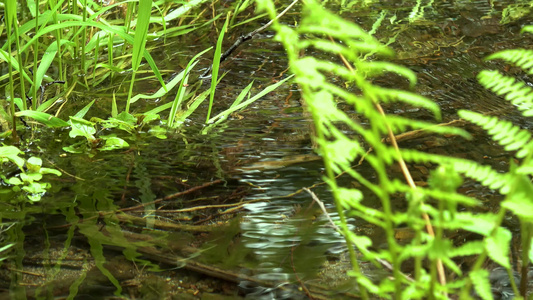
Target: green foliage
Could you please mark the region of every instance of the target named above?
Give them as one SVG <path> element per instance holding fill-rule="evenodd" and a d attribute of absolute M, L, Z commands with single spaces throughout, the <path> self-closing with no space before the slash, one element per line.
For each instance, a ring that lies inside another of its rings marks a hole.
<path fill-rule="evenodd" d="M 521 128 L 508 121 L 467 111 L 460 111 L 459 116 L 485 129 L 494 141 L 501 145 L 508 151 L 514 151 L 514 156 L 522 162 L 518 165 L 512 162 L 509 172 L 500 175 L 501 179 L 505 178 L 505 188 L 500 191 L 507 196 L 501 204 L 500 215 L 508 211 L 515 215 L 520 220 L 522 252 L 522 277 L 527 278 L 528 265 L 531 260 L 530 253 L 533 236 L 531 229 L 533 225 L 533 186 L 531 179 L 533 172 L 533 142 L 529 130 Z M 481 84 L 496 94 L 502 96 L 519 110 L 525 118 L 533 115 L 533 91 L 530 86 L 509 76 L 504 75 L 497 71 L 489 71 L 485 70 L 478 75 L 478 79 Z M 502 51 L 491 55 L 486 59 L 500 59 L 522 70 L 529 75 L 533 75 L 533 51 L 520 49 Z M 503 266 L 510 271 L 508 248 L 504 248 L 500 245 L 509 245 L 510 233 L 506 233 L 500 228 L 496 228 L 498 233 L 493 235 L 493 240 L 486 239 L 487 253 L 491 259 Z M 486 287 L 487 283 L 475 277 L 470 277 L 477 291 L 479 285 Z M 527 289 L 520 289 L 520 295 L 525 298 L 527 294 Z M 525 26 L 523 32 L 533 32 L 533 27 Z M 482 181 L 484 173 L 473 177 L 477 180 Z M 487 295 L 479 294 L 485 299 L 490 299 Z M 516 288 L 513 284 L 516 293 Z"/>
<path fill-rule="evenodd" d="M 398 150 L 384 143 L 385 137 L 412 129 L 421 129 L 440 134 L 470 135 L 461 129 L 438 126 L 400 116 L 389 116 L 383 113 L 380 104 L 399 102 L 431 111 L 438 121 L 440 114 L 438 106 L 430 100 L 409 92 L 373 85 L 372 78 L 394 73 L 409 80 L 412 86 L 416 83 L 416 75 L 406 68 L 378 59 L 392 55 L 391 51 L 359 27 L 327 11 L 315 1 L 306 1 L 303 7 L 303 17 L 298 27 L 293 28 L 276 23 L 277 38 L 286 48 L 291 68 L 315 123 L 317 150 L 324 160 L 326 175 L 324 179 L 331 188 L 340 218 L 339 226 L 346 239 L 353 268 L 348 274 L 356 278 L 362 299 L 374 298 L 370 294 L 384 298 L 407 299 L 446 299 L 446 294 L 461 295 L 465 298 L 471 297 L 472 289 L 483 299 L 493 299 L 488 271 L 481 268 L 488 258 L 512 274 L 510 255 L 511 231 L 501 226 L 507 210 L 517 215 L 523 225 L 523 261 L 529 261 L 531 233 L 528 229 L 533 219 L 533 185 L 529 179 L 533 175 L 531 134 L 508 121 L 461 110 L 460 116 L 486 129 L 496 142 L 522 160 L 522 164 L 513 168 L 506 174 L 476 162 L 406 149 Z M 480 82 L 515 105 L 526 116 L 533 115 L 532 90 L 528 85 L 494 71 L 482 71 L 478 77 Z M 492 189 L 496 189 L 506 196 L 499 213 L 469 213 L 464 208 L 480 206 L 480 201 L 455 192 L 463 183 L 462 174 Z M 389 166 L 398 163 L 402 165 L 404 160 L 415 163 L 432 163 L 438 166 L 431 173 L 427 187 L 415 187 L 390 177 Z M 377 250 L 368 238 L 349 231 L 346 222 L 346 215 L 361 219 L 384 229 L 388 248 Z M 376 283 L 367 279 L 360 270 L 354 247 L 368 260 L 373 261 L 380 259 L 391 265 L 392 276 Z M 492 55 L 488 59 L 502 59 L 532 74 L 533 52 L 527 50 L 509 50 Z M 480 235 L 483 241 L 465 241 L 457 246 L 446 238 L 445 231 L 465 230 Z M 396 227 L 408 225 L 415 233 L 415 237 L 405 245 L 397 242 L 394 235 Z M 347 174 L 371 192 L 365 193 L 353 188 L 341 187 L 337 180 L 338 174 Z M 376 173 L 376 180 L 368 179 L 351 165 L 362 157 Z M 351 66 L 338 64 L 336 60 L 326 60 L 300 54 L 318 52 L 343 56 Z M 405 280 L 399 266 L 409 259 L 415 260 L 414 281 Z M 471 270 L 465 274 L 458 263 L 462 257 L 476 255 L 477 259 Z M 405 211 L 393 209 L 392 198 L 399 193 L 406 196 L 408 206 Z M 360 122 L 356 121 L 336 106 L 339 101 L 353 106 L 358 113 Z M 447 272 L 455 273 L 453 280 L 445 284 L 438 275 L 441 261 Z M 257 4 L 273 18 L 276 12 L 272 1 L 262 0 Z M 378 198 L 381 202 L 381 209 L 365 206 L 363 200 L 367 197 Z M 331 77 L 344 81 L 349 90 L 333 83 Z M 419 8 L 412 18 L 419 18 L 423 12 L 422 2 L 418 1 Z M 429 219 L 434 228 L 434 233 L 424 233 Z M 359 135 L 358 139 L 351 138 L 346 133 L 346 127 Z M 428 261 L 428 269 L 422 268 L 423 258 Z M 515 293 L 519 295 L 514 280 L 510 279 Z M 372 148 L 372 152 L 368 152 L 365 144 Z M 434 205 L 426 204 L 430 199 Z"/>
<path fill-rule="evenodd" d="M 126 113 L 129 113 L 130 101 L 132 96 L 133 88 L 135 81 L 135 76 L 137 72 L 141 62 L 142 54 L 144 52 L 147 40 L 147 35 L 150 18 L 152 7 L 152 0 L 139 0 L 138 12 L 139 10 L 136 26 L 135 34 L 133 43 L 132 58 L 132 79 L 130 83 L 130 87 L 128 95 L 128 99 L 125 110 Z M 163 82 L 163 86 L 166 90 L 166 87 Z"/>
<path fill-rule="evenodd" d="M 229 18 L 227 18 L 222 29 L 221 30 L 217 42 L 214 55 L 212 67 L 210 95 L 209 107 L 207 112 L 206 123 L 209 121 L 213 104 L 217 81 L 220 63 L 220 59 L 222 54 L 222 44 L 225 32 L 228 26 Z"/>
<path fill-rule="evenodd" d="M 2 199 L 14 199 L 21 200 L 26 199 L 32 202 L 40 201 L 42 197 L 51 186 L 49 182 L 42 182 L 43 175 L 50 174 L 61 176 L 61 172 L 55 169 L 42 167 L 42 160 L 37 157 L 31 157 L 26 160 L 19 156 L 24 153 L 14 146 L 2 146 L 0 149 L 0 164 L 10 162 L 16 165 L 21 173 L 15 172 L 11 174 L 0 174 L 0 177 L 9 188 L 3 187 L 0 190 L 0 195 L 4 195 Z"/>

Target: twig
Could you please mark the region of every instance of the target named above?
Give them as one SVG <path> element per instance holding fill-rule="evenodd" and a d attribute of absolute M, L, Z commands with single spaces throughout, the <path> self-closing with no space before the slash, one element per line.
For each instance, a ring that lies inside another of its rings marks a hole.
<path fill-rule="evenodd" d="M 316 194 L 307 188 L 303 188 L 303 190 L 310 194 L 314 202 L 315 201 L 317 203 L 325 215 L 332 226 L 336 231 L 341 232 L 341 229 L 334 223 L 326 209 L 323 203 L 316 195 Z"/>
<path fill-rule="evenodd" d="M 165 197 L 157 199 L 153 201 L 139 205 L 119 210 L 123 212 L 128 211 L 135 210 L 141 208 L 143 208 L 149 205 L 157 203 L 175 198 L 185 195 L 212 185 L 218 184 L 223 182 L 223 180 L 217 179 L 219 180 L 212 181 L 196 187 L 194 187 L 185 191 L 180 192 L 165 196 Z"/>

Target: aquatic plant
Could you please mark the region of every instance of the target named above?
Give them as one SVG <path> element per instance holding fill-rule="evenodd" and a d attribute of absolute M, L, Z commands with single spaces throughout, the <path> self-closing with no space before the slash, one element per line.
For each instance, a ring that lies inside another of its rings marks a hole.
<path fill-rule="evenodd" d="M 32 130 L 32 137 L 22 141 L 21 148 L 37 139 L 41 131 L 33 129 L 41 125 L 69 133 L 62 143 L 63 151 L 77 155 L 68 155 L 73 160 L 82 160 L 72 164 L 74 174 L 93 174 L 94 169 L 105 169 L 129 179 L 130 172 L 139 178 L 135 184 L 140 190 L 139 199 L 145 204 L 155 200 L 155 194 L 150 190 L 151 182 L 148 164 L 137 157 L 116 153 L 118 158 L 97 167 L 98 161 L 87 162 L 100 151 L 128 148 L 129 144 L 147 136 L 166 138 L 167 132 L 183 125 L 209 96 L 211 101 L 206 112 L 207 131 L 226 119 L 231 113 L 242 109 L 287 81 L 287 78 L 265 88 L 255 95 L 251 95 L 252 83 L 244 90 L 230 107 L 211 117 L 217 86 L 223 76 L 218 75 L 224 35 L 243 10 L 250 5 L 250 1 L 235 2 L 234 16 L 228 15 L 220 32 L 213 57 L 211 83 L 208 89 L 202 90 L 202 78 L 190 83 L 189 76 L 198 66 L 199 58 L 214 48 L 208 47 L 191 58 L 184 69 L 161 70 L 151 54 L 155 44 L 160 45 L 169 38 L 191 33 L 195 30 L 214 23 L 222 15 L 210 14 L 207 18 L 193 10 L 207 0 L 173 1 L 132 0 L 113 2 L 84 0 L 78 1 L 19 1 L 9 0 L 5 2 L 6 27 L 0 26 L 0 34 L 6 34 L 0 49 L 0 63 L 5 63 L 7 74 L 0 75 L 0 89 L 4 89 L 5 99 L 0 99 L 0 115 L 1 135 L 5 142 L 17 142 L 17 134 Z M 36 297 L 49 298 L 54 288 L 54 282 L 63 267 L 62 261 L 68 256 L 75 233 L 81 233 L 87 240 L 97 268 L 116 288 L 116 296 L 121 294 L 121 284 L 105 266 L 104 246 L 121 247 L 126 258 L 152 270 L 158 270 L 156 265 L 139 257 L 138 248 L 151 246 L 166 247 L 160 236 L 151 241 L 133 242 L 127 239 L 117 218 L 116 188 L 126 186 L 128 181 L 118 183 L 114 176 L 106 175 L 83 178 L 70 174 L 76 181 L 69 186 L 75 196 L 64 206 L 51 199 L 52 205 L 43 201 L 42 197 L 52 186 L 42 174 L 61 175 L 58 170 L 42 167 L 42 160 L 34 156 L 26 160 L 21 154 L 28 150 L 8 146 L 0 148 L 0 159 L 18 167 L 19 171 L 1 175 L 2 187 L 0 193 L 2 238 L 0 242 L 0 264 L 10 264 L 19 269 L 24 269 L 25 245 L 24 227 L 33 216 L 29 213 L 62 215 L 69 226 L 62 251 L 54 264 L 43 263 L 47 283 L 34 291 Z M 90 91 L 104 88 L 111 91 L 112 100 L 105 115 L 87 118 L 88 111 L 96 103 Z M 20 274 L 14 274 L 12 284 L 11 296 L 25 298 L 28 291 L 20 284 Z M 141 220 L 148 228 L 153 227 L 155 205 L 146 205 L 145 218 Z M 146 99 L 163 99 L 158 106 L 147 111 L 134 106 Z M 69 297 L 74 298 L 85 279 L 86 272 L 69 286 Z M 154 81 L 155 92 L 135 89 L 136 84 L 147 78 Z M 87 100 L 82 109 L 75 113 L 73 97 Z M 51 255 L 51 243 L 47 236 L 44 240 L 43 256 Z M 176 158 L 185 161 L 190 159 L 191 152 L 181 149 Z M 25 205 L 28 199 L 32 202 L 41 201 L 42 206 Z M 15 207 L 9 201 L 14 199 L 20 200 Z M 176 93 L 173 101 L 166 101 L 172 93 Z M 105 234 L 100 226 L 105 223 Z M 245 21 L 232 27 L 243 25 Z"/>
<path fill-rule="evenodd" d="M 18 171 L 4 174 L 0 174 L 0 177 L 7 186 L 0 187 L 0 195 L 2 195 L 2 199 L 13 199 L 20 202 L 26 200 L 33 202 L 40 201 L 42 197 L 51 186 L 49 182 L 43 181 L 43 175 L 50 174 L 61 176 L 61 172 L 55 169 L 42 167 L 42 159 L 33 156 L 27 159 L 19 156 L 24 153 L 16 147 L 12 146 L 2 146 L 0 149 L 0 165 L 10 161 L 17 166 Z M 16 194 L 13 198 L 10 194 Z"/>
<path fill-rule="evenodd" d="M 522 165 L 511 168 L 511 172 L 503 174 L 472 161 L 399 148 L 394 137 L 407 130 L 420 130 L 441 134 L 455 134 L 469 139 L 469 134 L 461 129 L 433 124 L 400 116 L 386 114 L 381 104 L 401 103 L 430 110 L 438 121 L 440 114 L 439 107 L 430 100 L 407 91 L 382 87 L 372 83 L 374 78 L 393 73 L 407 79 L 412 87 L 416 82 L 416 75 L 407 68 L 377 59 L 392 56 L 392 51 L 358 26 L 326 10 L 315 1 L 305 1 L 299 26 L 293 28 L 276 22 L 274 27 L 277 32 L 276 39 L 284 44 L 292 72 L 315 123 L 317 151 L 322 157 L 325 165 L 325 180 L 331 189 L 340 219 L 339 227 L 346 240 L 353 268 L 349 275 L 355 277 L 362 299 L 369 299 L 375 296 L 398 299 L 447 299 L 449 294 L 470 298 L 472 286 L 482 299 L 492 299 L 489 271 L 482 268 L 488 258 L 506 269 L 516 295 L 509 250 L 512 233 L 501 224 L 507 210 L 512 211 L 522 220 L 523 262 L 527 262 L 531 243 L 530 219 L 532 187 L 530 181 L 531 134 L 505 121 L 499 121 L 495 118 L 464 111 L 459 115 L 488 129 L 493 138 L 509 150 L 517 150 L 517 158 L 524 159 Z M 484 71 L 479 76 L 480 82 L 499 94 L 504 95 L 528 116 L 531 111 L 531 88 L 492 71 Z M 498 189 L 507 196 L 499 212 L 474 213 L 463 209 L 477 207 L 481 201 L 455 192 L 463 181 L 461 173 L 493 189 Z M 387 249 L 381 249 L 368 237 L 348 230 L 348 217 L 358 218 L 385 230 Z M 415 186 L 405 162 L 436 164 L 425 187 Z M 372 281 L 360 268 L 357 253 L 391 272 L 392 276 Z M 531 72 L 531 52 L 523 50 L 495 54 L 489 58 L 503 58 Z M 483 240 L 465 241 L 460 245 L 454 245 L 444 234 L 457 228 L 482 236 Z M 412 229 L 414 236 L 407 244 L 400 244 L 395 237 L 396 228 L 406 226 Z M 342 186 L 337 178 L 345 173 L 370 192 Z M 461 258 L 475 254 L 478 258 L 471 270 L 464 272 L 460 265 Z M 357 168 L 364 161 L 375 171 L 376 179 L 365 178 Z M 273 18 L 275 14 L 274 3 L 268 0 L 258 0 L 259 6 Z M 389 169 L 392 164 L 399 164 L 407 184 L 390 175 Z M 413 279 L 402 273 L 400 265 L 410 259 L 414 261 Z M 342 64 L 337 61 L 301 54 L 317 52 L 339 55 Z M 359 116 L 355 119 L 337 107 L 340 101 L 352 106 Z M 376 197 L 381 201 L 381 209 L 364 205 L 363 198 Z M 407 210 L 394 209 L 393 201 L 407 201 Z M 360 137 L 355 139 L 348 136 L 347 127 Z M 404 200 L 398 199 L 397 194 L 404 195 Z M 358 160 L 359 164 L 354 168 L 353 163 Z M 430 200 L 436 205 L 426 204 Z"/>

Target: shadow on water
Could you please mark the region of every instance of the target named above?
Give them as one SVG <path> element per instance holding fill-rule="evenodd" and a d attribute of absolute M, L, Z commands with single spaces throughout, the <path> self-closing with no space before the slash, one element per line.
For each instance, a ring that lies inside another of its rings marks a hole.
<path fill-rule="evenodd" d="M 202 116 L 196 116 L 165 140 L 141 134 L 129 139 L 131 150 L 97 153 L 92 159 L 85 155 L 64 155 L 63 147 L 68 145 L 68 132 L 48 132 L 29 147 L 32 154 L 42 157 L 46 164 L 63 171 L 63 176 L 52 182 L 52 188 L 41 203 L 21 208 L 3 201 L 1 205 L 3 219 L 15 222 L 11 228 L 4 226 L 5 239 L 18 242 L 12 255 L 4 264 L 0 273 L 2 297 L 10 292 L 18 298 L 39 296 L 43 298 L 60 297 L 76 292 L 79 299 L 99 299 L 119 294 L 138 299 L 188 298 L 217 299 L 217 295 L 255 299 L 304 299 L 309 292 L 317 299 L 350 298 L 355 292 L 352 281 L 345 274 L 349 268 L 343 239 L 332 227 L 324 214 L 301 188 L 317 186 L 312 189 L 325 204 L 333 219 L 337 218 L 328 190 L 322 183 L 322 166 L 312 147 L 310 121 L 305 115 L 294 86 L 280 88 L 205 135 L 200 134 Z M 388 27 L 377 34 L 388 40 L 391 33 L 402 31 L 390 46 L 399 54 L 395 61 L 416 71 L 420 80 L 416 92 L 438 101 L 443 110 L 444 122 L 455 120 L 457 109 L 464 108 L 496 114 L 529 129 L 531 124 L 500 99 L 485 90 L 476 82 L 475 75 L 484 68 L 500 68 L 499 63 L 482 61 L 485 56 L 497 50 L 527 46 L 532 39 L 519 35 L 519 25 L 476 24 L 475 19 L 490 13 L 487 1 L 456 1 L 455 7 L 448 4 L 439 5 L 427 13 L 435 17 L 430 22 Z M 262 87 L 279 79 L 286 66 L 283 50 L 266 35 L 250 41 L 223 68 L 229 72 L 222 81 L 216 104 L 218 110 L 227 106 L 253 78 Z M 500 170 L 506 169 L 509 157 L 476 128 L 466 127 L 475 134 L 475 139 L 467 143 L 457 138 L 422 136 L 401 142 L 401 146 L 482 161 Z M 186 64 L 188 53 L 205 49 L 209 41 L 194 41 L 196 46 L 176 51 L 173 47 L 162 47 L 161 63 L 178 72 Z M 488 202 L 499 200 L 493 191 L 481 189 L 476 183 L 468 182 L 460 189 Z M 359 21 L 368 31 L 377 14 L 365 9 L 345 17 Z M 414 115 L 422 119 L 429 119 L 427 112 L 390 105 L 387 109 L 390 113 Z M 417 182 L 423 184 L 432 166 L 411 166 Z M 382 7 L 400 15 L 409 13 L 409 8 L 395 7 L 397 1 L 383 1 Z M 352 220 L 352 229 L 371 235 L 376 243 L 380 241 L 371 228 Z M 377 83 L 403 88 L 406 83 L 391 77 Z M 110 101 L 104 90 L 95 92 L 105 108 Z M 145 104 L 149 108 L 169 99 L 159 99 Z M 365 163 L 357 168 L 365 175 Z M 345 185 L 357 185 L 346 180 Z M 243 33 L 255 28 L 251 25 Z M 208 58 L 201 63 L 208 66 Z"/>

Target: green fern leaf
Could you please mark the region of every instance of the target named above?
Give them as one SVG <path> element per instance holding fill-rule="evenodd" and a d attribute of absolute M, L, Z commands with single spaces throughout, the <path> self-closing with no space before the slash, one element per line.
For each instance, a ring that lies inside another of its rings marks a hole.
<path fill-rule="evenodd" d="M 521 49 L 510 49 L 495 53 L 491 55 L 486 58 L 488 60 L 501 59 L 515 66 L 519 67 L 529 74 L 533 76 L 533 50 Z"/>
<path fill-rule="evenodd" d="M 466 139 L 471 139 L 472 137 L 468 132 L 462 129 L 457 127 L 437 125 L 427 122 L 410 119 L 407 119 L 403 117 L 398 117 L 395 115 L 388 115 L 387 120 L 392 129 L 395 134 L 404 133 L 407 127 L 412 130 L 423 131 L 428 133 L 435 133 L 441 135 L 455 135 L 460 136 Z"/>
<path fill-rule="evenodd" d="M 451 250 L 450 253 L 450 257 L 458 257 L 463 256 L 478 255 L 482 253 L 484 249 L 484 245 L 482 241 L 472 241 L 464 244 Z"/>
<path fill-rule="evenodd" d="M 525 147 L 531 143 L 531 132 L 522 129 L 509 121 L 501 120 L 494 116 L 486 116 L 478 113 L 462 110 L 457 114 L 462 118 L 467 120 L 479 126 L 488 131 L 492 138 L 508 151 L 514 151 L 520 149 L 520 151 L 515 155 L 519 158 L 522 158 L 528 155 L 530 147 Z"/>
<path fill-rule="evenodd" d="M 427 109 L 432 112 L 437 120 L 441 120 L 441 116 L 440 107 L 436 103 L 422 96 L 412 93 L 400 90 L 390 89 L 374 86 L 373 85 L 372 90 L 381 101 L 386 103 L 387 102 L 397 101 L 409 104 L 415 107 L 419 107 Z"/>
<path fill-rule="evenodd" d="M 395 73 L 409 80 L 411 88 L 415 85 L 417 81 L 417 76 L 415 72 L 408 68 L 388 62 L 380 61 L 361 61 L 358 67 L 366 70 L 367 71 L 366 75 L 369 77 L 374 77 L 382 75 L 387 72 Z"/>
<path fill-rule="evenodd" d="M 489 279 L 489 273 L 488 271 L 483 269 L 479 269 L 479 270 L 472 271 L 469 275 L 470 279 L 471 279 L 473 284 L 476 291 L 483 300 L 492 300 L 493 296 L 491 292 L 491 287 Z"/>
<path fill-rule="evenodd" d="M 529 86 L 522 82 L 517 81 L 511 77 L 505 76 L 496 71 L 490 71 L 484 70 L 478 74 L 478 81 L 486 88 L 501 96 L 505 96 L 505 99 L 515 105 L 522 113 L 525 117 L 533 116 L 533 89 Z"/>
<path fill-rule="evenodd" d="M 509 185 L 508 176 L 505 174 L 499 173 L 487 165 L 481 165 L 475 162 L 467 160 L 420 152 L 415 150 L 406 149 L 402 149 L 401 154 L 405 161 L 420 163 L 421 162 L 426 162 L 438 164 L 450 164 L 456 171 L 461 173 L 468 177 L 469 177 L 480 182 L 484 185 L 492 189 L 499 189 L 501 194 L 507 194 L 509 191 Z"/>
<path fill-rule="evenodd" d="M 511 239 L 512 235 L 510 231 L 505 228 L 499 227 L 493 234 L 485 239 L 484 242 L 487 252 L 490 258 L 494 261 L 507 269 L 511 267 L 509 257 L 509 252 Z"/>

